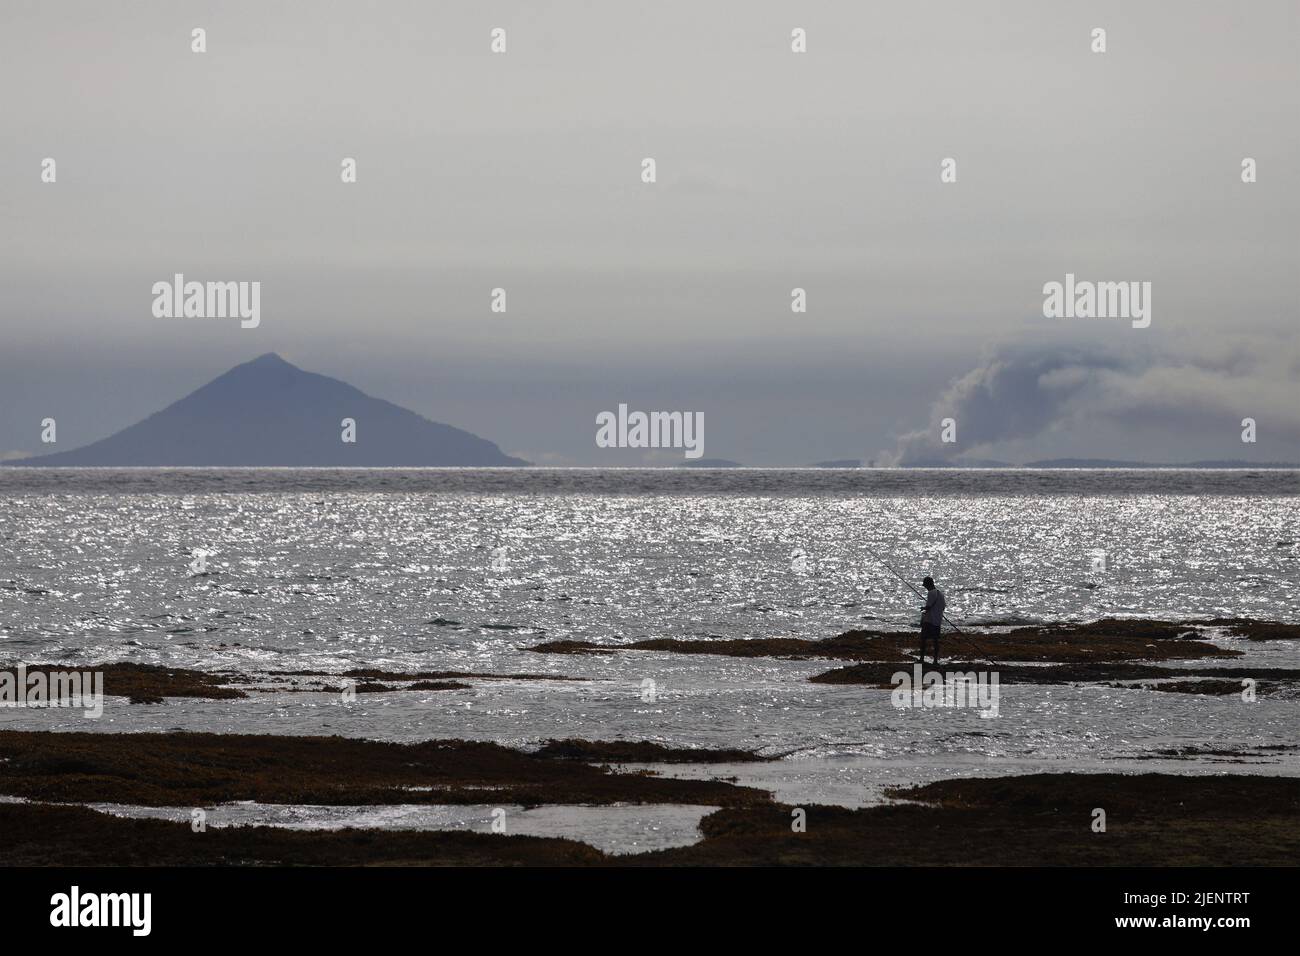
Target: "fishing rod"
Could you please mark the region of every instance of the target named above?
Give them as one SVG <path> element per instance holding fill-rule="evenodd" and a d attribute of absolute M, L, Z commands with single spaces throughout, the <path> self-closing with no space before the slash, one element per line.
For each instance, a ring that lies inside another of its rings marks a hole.
<path fill-rule="evenodd" d="M 901 582 L 918 596 L 924 598 L 927 596 L 922 594 L 916 587 L 904 578 L 887 562 L 882 558 L 868 545 L 863 544 L 864 548 L 871 554 L 876 561 L 887 569 Z M 943 620 L 955 631 L 960 634 L 964 634 L 964 632 L 948 618 L 946 614 L 942 614 Z"/>

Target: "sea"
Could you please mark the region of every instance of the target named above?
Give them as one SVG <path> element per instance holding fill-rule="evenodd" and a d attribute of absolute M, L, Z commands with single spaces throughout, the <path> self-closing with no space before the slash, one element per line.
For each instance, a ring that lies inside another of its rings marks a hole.
<path fill-rule="evenodd" d="M 0 728 L 127 733 L 153 731 L 342 735 L 392 741 L 474 738 L 529 749 L 548 739 L 647 740 L 679 747 L 741 747 L 781 759 L 753 764 L 656 766 L 656 772 L 758 785 L 787 803 L 868 806 L 888 799 L 891 787 L 947 778 L 1041 772 L 1300 773 L 1300 699 L 1286 692 L 1254 701 L 1103 686 L 1004 685 L 996 718 L 972 709 L 897 709 L 886 690 L 810 683 L 807 678 L 843 663 L 635 651 L 600 656 L 540 654 L 529 648 L 560 639 L 616 644 L 645 639 L 826 638 L 854 628 L 915 630 L 922 601 L 911 588 L 931 574 L 947 597 L 948 616 L 959 628 L 1140 617 L 1176 620 L 1243 617 L 1300 622 L 1300 472 L 1292 470 L 497 469 L 42 469 L 0 467 L 0 667 L 25 661 L 81 669 L 122 660 L 272 678 L 276 671 L 448 670 L 561 678 L 471 682 L 471 690 L 358 694 L 255 693 L 244 700 L 169 699 L 159 706 L 110 699 L 97 721 L 67 709 L 0 709 Z M 515 832 L 572 837 L 620 854 L 691 843 L 704 807 L 510 808 Z M 239 804 L 211 809 L 210 825 L 490 829 L 493 807 L 288 807 Z M 1300 667 L 1297 641 L 1251 642 L 1212 630 L 1211 639 L 1244 655 L 1216 666 Z M 101 807 L 119 814 L 189 817 L 176 809 Z"/>

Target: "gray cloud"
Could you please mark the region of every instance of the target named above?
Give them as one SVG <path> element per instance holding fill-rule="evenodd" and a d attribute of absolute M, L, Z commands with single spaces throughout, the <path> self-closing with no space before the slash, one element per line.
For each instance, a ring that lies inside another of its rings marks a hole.
<path fill-rule="evenodd" d="M 886 464 L 911 465 L 975 457 L 997 457 L 1011 447 L 1033 447 L 1032 442 L 1052 433 L 1086 435 L 1088 431 L 1119 427 L 1135 433 L 1217 429 L 1223 457 L 1258 457 L 1250 445 L 1231 446 L 1230 439 L 1244 417 L 1255 418 L 1260 429 L 1283 458 L 1300 442 L 1300 406 L 1294 400 L 1295 345 L 1290 339 L 1261 336 L 1156 349 L 1152 347 L 1120 349 L 1114 344 L 1045 342 L 1005 344 L 988 351 L 980 365 L 949 384 L 931 406 L 928 426 L 901 435 L 895 448 L 881 456 Z M 957 442 L 941 442 L 942 422 L 948 417 L 956 422 Z M 1074 454 L 1086 458 L 1091 452 L 1082 449 Z"/>
<path fill-rule="evenodd" d="M 879 5 L 838 0 L 804 9 L 776 0 L 512 4 L 332 4 L 317 17 L 288 4 L 149 0 L 127 3 L 0 3 L 0 87 L 8 89 L 0 163 L 0 323 L 0 449 L 38 448 L 41 419 L 57 417 L 60 444 L 72 448 L 133 423 L 234 365 L 269 351 L 542 460 L 610 464 L 593 442 L 593 414 L 621 402 L 706 413 L 711 454 L 772 466 L 868 456 L 916 424 L 945 381 L 971 368 L 985 343 L 1009 341 L 1039 309 L 1042 283 L 1064 276 L 1153 281 L 1157 328 L 1203 339 L 1234 327 L 1295 330 L 1295 223 L 1300 217 L 1300 133 L 1293 0 L 1253 1 L 1248 17 L 1229 5 L 1163 0 L 1101 6 L 1111 52 L 1089 53 L 1090 20 L 1061 4 L 1006 0 L 994 14 L 964 0 Z M 1123 426 L 1064 435 L 1061 423 L 1124 422 L 1125 408 L 1184 426 L 1160 436 L 1173 457 L 1197 455 L 1207 424 L 1190 410 L 1268 405 L 1276 396 L 1252 377 L 1256 352 L 1229 348 L 1188 374 L 1162 374 L 1120 351 L 988 368 L 967 384 L 975 436 L 1013 445 L 1031 433 L 1079 454 L 1115 456 L 1151 445 Z M 194 279 L 262 282 L 260 328 L 153 317 L 151 285 L 181 270 Z M 1248 187 L 1237 178 L 1242 155 L 1259 159 L 1260 181 Z M 509 29 L 509 54 L 490 54 L 488 30 Z M 808 54 L 788 51 L 792 26 L 809 30 Z M 489 313 L 489 290 L 508 289 L 509 313 Z M 958 160 L 958 182 L 938 183 L 940 157 Z M 1010 393 L 1047 404 L 1004 415 Z M 208 53 L 189 52 L 190 29 L 208 29 Z M 340 183 L 342 157 L 358 160 L 358 183 Z M 790 289 L 807 289 L 809 312 L 790 312 Z M 640 182 L 640 160 L 657 158 L 658 183 Z M 40 182 L 42 158 L 58 159 L 58 183 Z M 1024 446 L 1005 452 L 1045 458 L 1055 449 Z M 1108 372 L 1120 411 L 1105 415 Z M 1177 403 L 1161 407 L 1154 388 L 1170 387 Z"/>

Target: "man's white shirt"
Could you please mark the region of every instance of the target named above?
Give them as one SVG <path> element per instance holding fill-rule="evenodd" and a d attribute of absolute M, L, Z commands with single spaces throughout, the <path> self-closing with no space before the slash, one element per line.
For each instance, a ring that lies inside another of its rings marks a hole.
<path fill-rule="evenodd" d="M 938 625 L 942 623 L 944 610 L 946 606 L 946 600 L 944 594 L 939 588 L 935 587 L 929 591 L 922 619 L 923 623 L 928 623 Z"/>

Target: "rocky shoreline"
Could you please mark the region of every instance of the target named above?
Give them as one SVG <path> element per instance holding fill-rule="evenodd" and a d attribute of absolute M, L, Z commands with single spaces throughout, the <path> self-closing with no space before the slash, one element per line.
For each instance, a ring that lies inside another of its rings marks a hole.
<path fill-rule="evenodd" d="M 722 806 L 767 802 L 768 793 L 722 781 L 676 779 L 644 773 L 614 773 L 605 765 L 614 760 L 637 760 L 715 762 L 757 758 L 744 752 L 676 750 L 657 745 L 552 741 L 533 754 L 485 742 L 443 740 L 403 744 L 342 737 L 297 737 L 195 733 L 116 734 L 0 731 L 0 795 L 36 801 L 89 803 L 106 802 L 156 807 L 200 807 L 239 801 L 301 805 L 484 804 L 610 804 L 622 802 Z"/>
<path fill-rule="evenodd" d="M 822 805 L 795 807 L 762 799 L 724 807 L 702 818 L 699 843 L 636 855 L 610 855 L 577 840 L 477 832 L 347 829 L 310 832 L 263 826 L 195 829 L 188 823 L 119 817 L 75 804 L 0 802 L 0 830 L 11 835 L 0 846 L 0 865 L 161 866 L 185 865 L 766 866 L 1292 866 L 1300 851 L 1300 779 L 1246 776 L 1187 777 L 1157 774 L 1044 774 L 987 779 L 951 780 L 893 791 L 896 803 L 856 810 Z M 1097 830 L 1098 810 L 1105 812 L 1105 830 Z"/>
<path fill-rule="evenodd" d="M 1247 678 L 1259 697 L 1300 689 L 1300 668 L 1206 666 L 1198 662 L 1241 657 L 1243 651 L 1221 647 L 1206 639 L 1211 631 L 1252 641 L 1300 640 L 1300 625 L 1235 618 L 1175 622 L 1135 619 L 1105 619 L 1085 624 L 1066 624 L 975 630 L 944 634 L 942 672 L 968 673 L 988 670 L 995 664 L 1000 683 L 1052 685 L 1086 683 L 1172 693 L 1219 695 L 1240 693 Z M 822 640 L 775 638 L 747 640 L 705 639 L 656 639 L 609 645 L 575 641 L 546 642 L 527 649 L 542 654 L 614 654 L 637 651 L 796 660 L 837 660 L 857 662 L 810 676 L 810 682 L 889 689 L 900 666 L 916 664 L 920 641 L 916 632 L 853 630 Z M 1165 667 L 1153 662 L 1197 662 L 1195 667 Z"/>
<path fill-rule="evenodd" d="M 527 866 L 820 865 L 1291 865 L 1300 854 L 1300 778 L 1251 775 L 1182 776 L 1165 774 L 1068 773 L 946 780 L 888 791 L 888 803 L 861 809 L 815 804 L 796 807 L 722 775 L 694 779 L 658 772 L 674 764 L 745 765 L 780 760 L 739 748 L 689 749 L 652 741 L 548 740 L 527 751 L 467 739 L 390 743 L 356 738 L 195 733 L 97 733 L 0 730 L 0 829 L 13 836 L 0 846 L 0 865 L 523 865 Z M 1219 636 L 1255 642 L 1300 639 L 1300 626 L 1238 619 L 1179 622 L 1105 620 L 1087 624 L 975 629 L 945 640 L 946 671 L 994 670 L 1003 684 L 1087 684 L 1208 696 L 1237 693 L 1249 677 L 1259 695 L 1293 694 L 1300 683 L 1300 668 L 1239 666 L 1242 651 L 1213 642 Z M 700 807 L 699 842 L 631 855 L 612 855 L 573 839 L 482 832 L 370 829 L 299 830 L 268 826 L 214 826 L 198 833 L 188 823 L 114 815 L 92 805 L 199 810 L 243 802 L 294 807 L 516 806 L 569 808 L 650 805 Z M 561 675 L 358 669 L 347 671 L 206 672 L 129 663 L 95 665 L 104 676 L 104 693 L 144 706 L 177 697 L 235 701 L 255 693 L 426 690 L 472 691 L 478 681 L 582 680 Z M 916 664 L 917 636 L 911 632 L 853 630 L 825 640 L 653 640 L 607 645 L 560 641 L 527 649 L 550 654 L 651 652 L 839 662 L 839 666 L 800 678 L 814 683 L 889 688 L 893 674 Z M 1192 745 L 1162 755 L 1174 761 L 1203 755 Z M 1213 751 L 1216 762 L 1244 762 L 1253 754 Z M 60 665 L 32 664 L 27 673 L 51 673 Z M 1098 809 L 1105 812 L 1105 831 L 1094 828 Z"/>
<path fill-rule="evenodd" d="M 1262 684 L 1262 694 L 1300 683 L 1300 668 L 1232 668 L 1199 663 L 1241 657 L 1242 651 L 1218 646 L 1207 639 L 1212 632 L 1256 642 L 1300 640 L 1300 625 L 1232 618 L 1174 622 L 1138 619 L 1105 619 L 1090 623 L 974 629 L 943 636 L 943 670 L 970 671 L 996 664 L 1001 682 L 1046 684 L 1139 682 L 1146 689 L 1188 693 L 1221 694 L 1240 691 L 1240 678 L 1251 677 Z M 137 704 L 161 703 L 166 698 L 240 699 L 252 693 L 310 693 L 468 690 L 475 681 L 584 681 L 588 678 L 554 674 L 517 673 L 501 674 L 443 670 L 403 672 L 361 667 L 334 673 L 315 670 L 279 670 L 256 674 L 228 671 L 203 671 L 126 662 L 91 665 L 104 675 L 104 693 Z M 916 663 L 920 639 L 915 631 L 858 630 L 819 640 L 780 637 L 748 639 L 657 639 L 611 644 L 564 640 L 544 643 L 523 649 L 547 655 L 610 655 L 636 651 L 789 660 L 833 660 L 854 662 L 807 678 L 816 683 L 887 687 L 898 666 Z M 27 674 L 49 674 L 67 666 L 51 663 L 25 664 Z M 1196 662 L 1194 667 L 1162 667 L 1158 662 Z M 1177 681 L 1181 684 L 1155 684 L 1151 681 Z"/>

